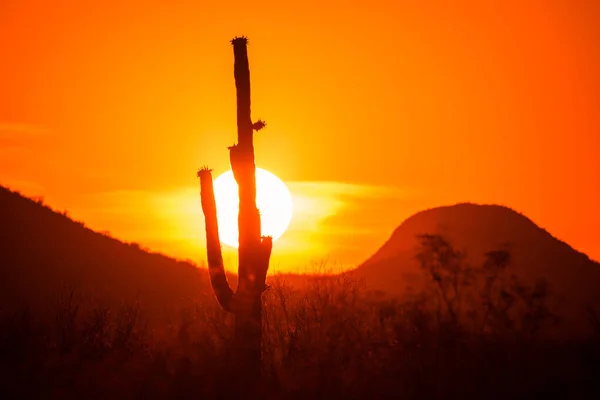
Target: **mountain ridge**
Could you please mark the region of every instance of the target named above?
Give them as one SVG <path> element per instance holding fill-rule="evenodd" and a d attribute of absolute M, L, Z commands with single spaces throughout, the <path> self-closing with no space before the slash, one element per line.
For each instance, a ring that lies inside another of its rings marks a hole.
<path fill-rule="evenodd" d="M 401 296 L 415 294 L 423 290 L 431 280 L 422 268 L 416 258 L 419 250 L 417 235 L 424 234 L 440 235 L 448 240 L 454 248 L 465 253 L 465 263 L 469 266 L 481 266 L 485 260 L 485 253 L 501 249 L 507 250 L 512 257 L 507 272 L 518 277 L 522 283 L 532 286 L 540 279 L 547 280 L 552 296 L 552 301 L 570 315 L 577 315 L 577 324 L 584 326 L 586 317 L 583 311 L 587 306 L 600 307 L 600 265 L 585 254 L 576 250 L 565 242 L 558 239 L 524 215 L 506 206 L 460 203 L 452 205 L 431 208 L 417 213 L 408 218 L 397 227 L 387 241 L 370 257 L 360 264 L 352 273 L 365 281 L 370 288 Z"/>
<path fill-rule="evenodd" d="M 482 203 L 460 202 L 455 204 L 432 207 L 422 210 L 412 215 L 406 219 L 397 227 L 393 231 L 388 239 L 368 260 L 372 259 L 388 242 L 392 241 L 397 234 L 403 229 L 405 224 L 410 223 L 423 215 L 433 211 L 436 212 L 442 212 L 447 209 L 459 207 L 468 207 L 472 206 L 479 207 L 487 207 L 505 211 L 509 211 L 517 215 L 527 222 L 536 226 L 536 228 L 547 234 L 557 241 L 571 250 L 580 254 L 592 262 L 599 263 L 599 261 L 593 259 L 583 252 L 576 249 L 566 242 L 556 237 L 550 232 L 544 228 L 541 227 L 531 219 L 524 214 L 507 206 L 491 203 Z M 361 263 L 362 265 L 366 260 Z"/>
<path fill-rule="evenodd" d="M 152 308 L 164 308 L 179 301 L 181 297 L 194 297 L 207 289 L 207 272 L 186 261 L 179 260 L 160 253 L 148 252 L 136 243 L 128 243 L 88 228 L 82 222 L 72 220 L 66 212 L 59 212 L 44 204 L 42 199 L 30 198 L 0 185 L 0 271 L 4 277 L 0 297 L 5 308 L 18 303 L 43 304 L 50 298 L 58 296 L 57 290 L 75 290 L 104 302 L 111 302 L 117 299 L 125 301 L 139 300 L 145 305 Z"/>
<path fill-rule="evenodd" d="M 75 285 L 79 291 L 105 301 L 140 299 L 145 307 L 166 312 L 169 308 L 181 306 L 183 298 L 197 299 L 204 296 L 214 302 L 207 271 L 192 264 L 158 253 L 149 253 L 135 243 L 127 243 L 88 228 L 81 222 L 72 220 L 66 213 L 53 210 L 41 201 L 24 196 L 0 185 L 0 272 L 3 276 L 1 283 L 0 300 L 5 308 L 19 301 L 44 303 L 62 286 Z M 416 233 L 436 233 L 445 236 L 460 249 L 465 249 L 471 263 L 480 264 L 485 252 L 497 249 L 507 243 L 515 264 L 511 269 L 530 283 L 549 274 L 550 287 L 557 292 L 560 298 L 581 306 L 588 301 L 596 305 L 600 304 L 596 288 L 600 287 L 600 264 L 553 236 L 524 215 L 504 206 L 459 203 L 424 210 L 412 215 L 400 224 L 381 247 L 351 273 L 364 280 L 368 287 L 397 295 L 416 292 L 424 283 L 424 274 L 415 261 Z M 311 276 L 291 277 L 299 287 L 310 280 Z M 231 285 L 235 287 L 235 275 L 229 275 Z"/>

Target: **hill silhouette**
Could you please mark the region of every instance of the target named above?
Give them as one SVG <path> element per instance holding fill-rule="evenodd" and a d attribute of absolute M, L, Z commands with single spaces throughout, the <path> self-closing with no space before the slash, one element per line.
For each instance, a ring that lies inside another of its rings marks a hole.
<path fill-rule="evenodd" d="M 84 297 L 112 307 L 134 300 L 157 317 L 179 308 L 189 300 L 215 301 L 206 271 L 190 263 L 147 251 L 134 243 L 126 243 L 88 228 L 81 223 L 44 205 L 42 200 L 29 198 L 0 186 L 0 299 L 3 309 L 19 308 L 25 305 L 45 305 L 72 287 Z M 422 211 L 405 220 L 393 233 L 387 242 L 371 257 L 360 265 L 353 273 L 364 280 L 368 287 L 395 295 L 418 294 L 431 279 L 420 269 L 416 256 L 419 247 L 416 235 L 426 233 L 442 234 L 458 249 L 466 251 L 468 264 L 481 266 L 486 252 L 500 248 L 507 248 L 511 254 L 510 272 L 518 276 L 521 282 L 531 285 L 539 278 L 546 278 L 556 307 L 560 308 L 563 325 L 577 330 L 588 327 L 586 306 L 597 308 L 600 303 L 600 265 L 551 235 L 524 216 L 506 207 L 491 205 L 459 204 Z M 318 277 L 278 274 L 269 276 L 268 284 L 280 276 L 297 289 L 304 287 Z M 228 274 L 230 283 L 235 287 L 237 280 L 234 274 Z"/>
<path fill-rule="evenodd" d="M 103 304 L 110 305 L 121 302 L 139 301 L 145 308 L 156 310 L 161 309 L 166 310 L 188 297 L 197 298 L 202 291 L 210 290 L 205 278 L 207 273 L 188 262 L 180 261 L 161 254 L 147 252 L 135 243 L 124 243 L 105 234 L 98 233 L 69 218 L 66 213 L 59 213 L 44 205 L 41 199 L 31 199 L 0 186 L 0 272 L 2 276 L 0 283 L 0 300 L 4 308 L 41 305 L 55 299 L 65 291 L 73 290 Z"/>
<path fill-rule="evenodd" d="M 368 259 L 358 266 L 354 273 L 365 280 L 369 287 L 390 293 L 404 295 L 418 293 L 431 278 L 421 269 L 417 256 L 419 245 L 417 234 L 435 234 L 443 236 L 457 249 L 466 253 L 466 263 L 476 267 L 484 264 L 484 253 L 503 248 L 511 253 L 511 261 L 506 272 L 516 275 L 522 284 L 533 285 L 540 278 L 546 279 L 554 306 L 563 320 L 561 324 L 566 329 L 584 329 L 588 325 L 586 307 L 591 306 L 597 308 L 600 304 L 600 264 L 556 238 L 523 215 L 505 206 L 463 203 L 422 211 L 406 219 L 393 233 L 387 242 Z"/>
<path fill-rule="evenodd" d="M 0 186 L 0 398 L 81 398 L 98 397 L 191 398 L 247 398 L 247 388 L 231 378 L 231 369 L 236 360 L 232 351 L 232 317 L 219 308 L 210 286 L 206 270 L 100 234 L 34 200 Z M 499 330 L 491 336 L 472 335 L 469 331 L 448 329 L 443 320 L 409 303 L 398 303 L 364 291 L 362 284 L 344 274 L 313 277 L 272 275 L 272 288 L 264 293 L 264 330 L 263 367 L 273 372 L 263 378 L 268 394 L 260 398 L 390 398 L 511 398 L 552 393 L 578 394 L 597 389 L 596 372 L 600 353 L 597 341 L 556 343 L 545 343 Z M 465 214 L 472 217 L 477 206 L 442 208 L 441 217 L 430 209 L 407 220 L 370 262 L 358 268 L 370 285 L 401 293 L 412 268 L 416 277 L 418 267 L 409 263 L 415 232 L 430 232 L 441 223 L 446 235 L 475 246 L 477 253 L 507 236 L 524 246 L 548 236 L 547 257 L 559 257 L 597 266 L 511 210 L 491 207 L 494 218 L 513 221 L 504 227 L 492 223 L 489 236 L 478 234 L 486 219 L 462 223 Z M 74 285 L 82 297 L 70 303 L 46 304 L 56 299 L 64 285 Z M 56 308 L 52 315 L 41 312 L 46 308 L 22 310 L 24 304 Z M 143 318 L 138 318 L 136 309 L 125 303 L 137 298 Z M 452 218 L 446 218 L 447 210 L 464 209 Z M 513 233 L 514 226 L 521 227 L 520 236 Z M 96 303 L 86 306 L 91 297 Z M 235 275 L 229 281 L 235 286 Z"/>

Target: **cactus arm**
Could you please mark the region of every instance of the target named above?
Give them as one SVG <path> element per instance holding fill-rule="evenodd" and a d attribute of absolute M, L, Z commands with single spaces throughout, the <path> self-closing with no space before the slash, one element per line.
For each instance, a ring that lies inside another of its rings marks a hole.
<path fill-rule="evenodd" d="M 214 293 L 221 307 L 228 312 L 233 312 L 232 307 L 232 299 L 234 294 L 227 280 L 225 272 L 219 236 L 216 206 L 212 175 L 211 169 L 204 167 L 198 171 L 197 175 L 200 179 L 201 204 L 205 218 L 205 225 L 207 249 L 207 255 L 209 270 L 209 274 Z"/>

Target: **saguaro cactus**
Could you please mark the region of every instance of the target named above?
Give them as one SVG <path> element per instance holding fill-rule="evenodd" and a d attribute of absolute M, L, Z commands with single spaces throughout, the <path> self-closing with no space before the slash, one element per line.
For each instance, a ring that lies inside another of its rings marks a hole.
<path fill-rule="evenodd" d="M 272 237 L 261 237 L 261 222 L 256 203 L 256 173 L 253 139 L 253 133 L 263 128 L 266 124 L 261 121 L 252 124 L 250 108 L 250 77 L 247 50 L 247 38 L 237 37 L 231 41 L 234 51 L 234 73 L 237 96 L 237 121 L 238 143 L 229 147 L 231 168 L 239 189 L 239 209 L 238 222 L 239 236 L 238 259 L 238 284 L 235 294 L 230 287 L 225 274 L 219 238 L 216 207 L 211 169 L 204 167 L 199 170 L 201 202 L 205 220 L 208 264 L 211 283 L 217 299 L 223 309 L 235 314 L 235 322 L 234 343 L 239 365 L 243 371 L 241 378 L 255 378 L 260 374 L 262 327 L 262 308 L 261 295 L 267 287 L 265 282 L 272 248 Z"/>

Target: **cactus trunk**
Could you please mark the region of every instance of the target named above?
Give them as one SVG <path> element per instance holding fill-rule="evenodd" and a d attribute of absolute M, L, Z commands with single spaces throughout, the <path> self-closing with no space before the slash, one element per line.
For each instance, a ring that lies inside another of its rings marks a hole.
<path fill-rule="evenodd" d="M 244 37 L 232 39 L 234 51 L 234 73 L 237 96 L 237 114 L 238 144 L 229 147 L 231 168 L 238 186 L 239 206 L 238 222 L 239 236 L 238 259 L 238 286 L 234 294 L 226 279 L 220 245 L 211 171 L 207 168 L 201 169 L 198 173 L 201 185 L 201 202 L 205 217 L 208 261 L 211 283 L 219 304 L 226 310 L 235 314 L 235 336 L 234 343 L 239 374 L 238 378 L 247 382 L 241 386 L 248 388 L 256 384 L 260 376 L 262 329 L 262 294 L 266 288 L 266 278 L 272 246 L 272 237 L 261 237 L 261 226 L 260 215 L 256 205 L 256 173 L 253 139 L 253 132 L 265 126 L 262 120 L 252 124 L 250 113 L 250 77 L 247 53 L 247 41 Z"/>

